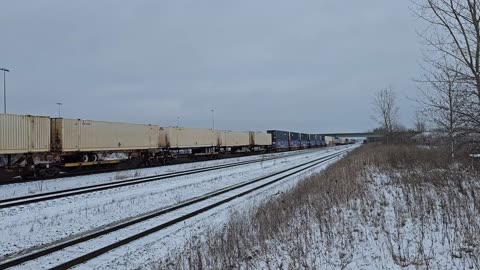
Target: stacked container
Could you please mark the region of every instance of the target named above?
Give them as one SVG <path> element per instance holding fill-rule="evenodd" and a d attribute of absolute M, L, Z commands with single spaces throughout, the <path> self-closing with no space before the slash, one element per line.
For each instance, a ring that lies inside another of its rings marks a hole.
<path fill-rule="evenodd" d="M 249 132 L 237 131 L 217 131 L 218 137 L 219 146 L 224 147 L 236 147 L 249 146 L 250 144 L 250 136 Z"/>
<path fill-rule="evenodd" d="M 71 152 L 77 151 L 82 152 L 107 151 L 121 151 L 147 149 L 155 149 L 160 147 L 160 143 L 158 135 L 160 127 L 151 125 L 121 123 L 75 119 L 51 118 L 51 129 L 52 151 Z"/>
<path fill-rule="evenodd" d="M 294 132 L 290 132 L 290 149 L 296 149 L 300 148 L 301 144 L 301 134 L 299 133 Z"/>
<path fill-rule="evenodd" d="M 0 114 L 0 154 L 20 154 L 25 153 L 46 152 L 50 151 L 50 118 L 42 116 L 19 115 L 7 114 Z"/>
<path fill-rule="evenodd" d="M 220 146 L 221 142 L 219 139 L 218 132 L 211 129 L 194 128 L 162 127 L 161 126 L 159 136 L 159 143 L 161 148 L 191 148 L 212 147 Z"/>
<path fill-rule="evenodd" d="M 268 130 L 267 133 L 271 134 L 272 138 L 272 145 L 274 149 L 287 149 L 289 148 L 290 134 L 288 131 L 272 130 Z"/>
<path fill-rule="evenodd" d="M 250 145 L 255 146 L 268 146 L 272 145 L 272 134 L 260 132 L 250 132 Z"/>

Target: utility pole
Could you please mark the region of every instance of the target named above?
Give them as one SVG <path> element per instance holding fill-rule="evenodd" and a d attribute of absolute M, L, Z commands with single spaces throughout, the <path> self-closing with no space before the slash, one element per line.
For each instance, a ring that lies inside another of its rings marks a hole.
<path fill-rule="evenodd" d="M 179 127 L 179 123 L 180 117 L 177 117 L 177 129 Z"/>
<path fill-rule="evenodd" d="M 4 71 L 3 72 L 4 77 L 3 75 L 4 82 L 3 84 L 4 92 L 4 114 L 8 113 L 7 112 L 7 105 L 6 88 L 6 72 L 10 72 L 11 71 L 5 68 L 0 68 L 0 71 Z"/>
<path fill-rule="evenodd" d="M 61 106 L 64 104 L 59 102 L 55 104 L 59 105 L 58 106 L 58 117 L 61 118 Z"/>
<path fill-rule="evenodd" d="M 215 124 L 214 113 L 214 109 L 211 110 L 212 114 L 212 130 L 216 129 L 215 128 Z"/>

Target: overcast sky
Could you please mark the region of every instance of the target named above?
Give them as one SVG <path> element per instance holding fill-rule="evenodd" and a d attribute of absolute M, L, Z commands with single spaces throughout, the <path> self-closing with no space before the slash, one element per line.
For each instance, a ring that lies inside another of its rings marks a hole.
<path fill-rule="evenodd" d="M 412 79 L 419 76 L 421 59 L 419 39 L 415 32 L 419 23 L 409 10 L 409 1 L 387 0 L 341 1 L 321 0 L 301 1 L 257 0 L 227 1 L 223 0 L 187 1 L 59 1 L 3 1 L 0 7 L 0 66 L 12 69 L 7 75 L 8 109 L 10 113 L 56 116 L 58 102 L 64 102 L 62 116 L 72 118 L 173 125 L 180 116 L 180 126 L 212 127 L 211 109 L 215 109 L 215 124 L 217 128 L 237 130 L 255 130 L 278 129 L 308 132 L 364 131 L 373 127 L 371 102 L 374 91 L 389 85 L 393 86 L 398 95 L 402 121 L 408 127 L 413 120 L 414 104 L 406 98 L 415 95 L 415 85 Z"/>

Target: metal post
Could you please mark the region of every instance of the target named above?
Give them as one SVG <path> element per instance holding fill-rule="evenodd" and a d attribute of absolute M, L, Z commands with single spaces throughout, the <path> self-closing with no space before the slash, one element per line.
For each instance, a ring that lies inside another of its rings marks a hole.
<path fill-rule="evenodd" d="M 4 96 L 4 114 L 8 113 L 7 112 L 7 104 L 6 87 L 6 72 L 10 72 L 11 71 L 5 68 L 0 68 L 0 71 L 3 71 L 3 76 L 4 74 L 3 78 L 4 80 L 3 79 Z"/>
<path fill-rule="evenodd" d="M 58 117 L 61 118 L 61 106 L 64 104 L 62 103 L 56 103 L 58 106 Z"/>
<path fill-rule="evenodd" d="M 4 114 L 8 113 L 7 112 L 7 107 L 6 103 L 7 105 L 6 96 L 6 71 L 4 68 L 3 72 L 4 78 Z"/>
<path fill-rule="evenodd" d="M 179 121 L 180 117 L 177 117 L 177 129 L 179 126 Z"/>
<path fill-rule="evenodd" d="M 212 114 L 212 130 L 216 129 L 215 128 L 214 112 L 214 109 L 211 110 Z"/>

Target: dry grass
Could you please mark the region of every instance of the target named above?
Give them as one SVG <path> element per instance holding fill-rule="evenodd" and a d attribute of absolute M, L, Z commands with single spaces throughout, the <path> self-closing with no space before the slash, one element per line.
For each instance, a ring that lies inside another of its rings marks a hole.
<path fill-rule="evenodd" d="M 480 187 L 470 179 L 478 179 L 478 172 L 469 160 L 452 161 L 446 153 L 440 150 L 419 148 L 414 146 L 396 145 L 368 145 L 359 148 L 321 173 L 303 181 L 293 189 L 267 201 L 259 207 L 252 207 L 248 213 L 235 213 L 222 230 L 210 229 L 204 237 L 191 240 L 184 249 L 172 252 L 172 256 L 154 265 L 157 269 L 276 269 L 321 268 L 336 269 L 357 268 L 359 262 L 369 262 L 377 267 L 384 267 L 385 258 L 377 258 L 375 252 L 387 252 L 391 261 L 398 266 L 433 270 L 437 266 L 442 266 L 443 261 L 434 262 L 439 254 L 438 247 L 444 247 L 452 257 L 460 260 L 464 267 L 479 267 L 480 229 Z M 358 251 L 360 247 L 374 248 L 377 242 L 385 244 L 386 249 L 368 252 Z"/>

